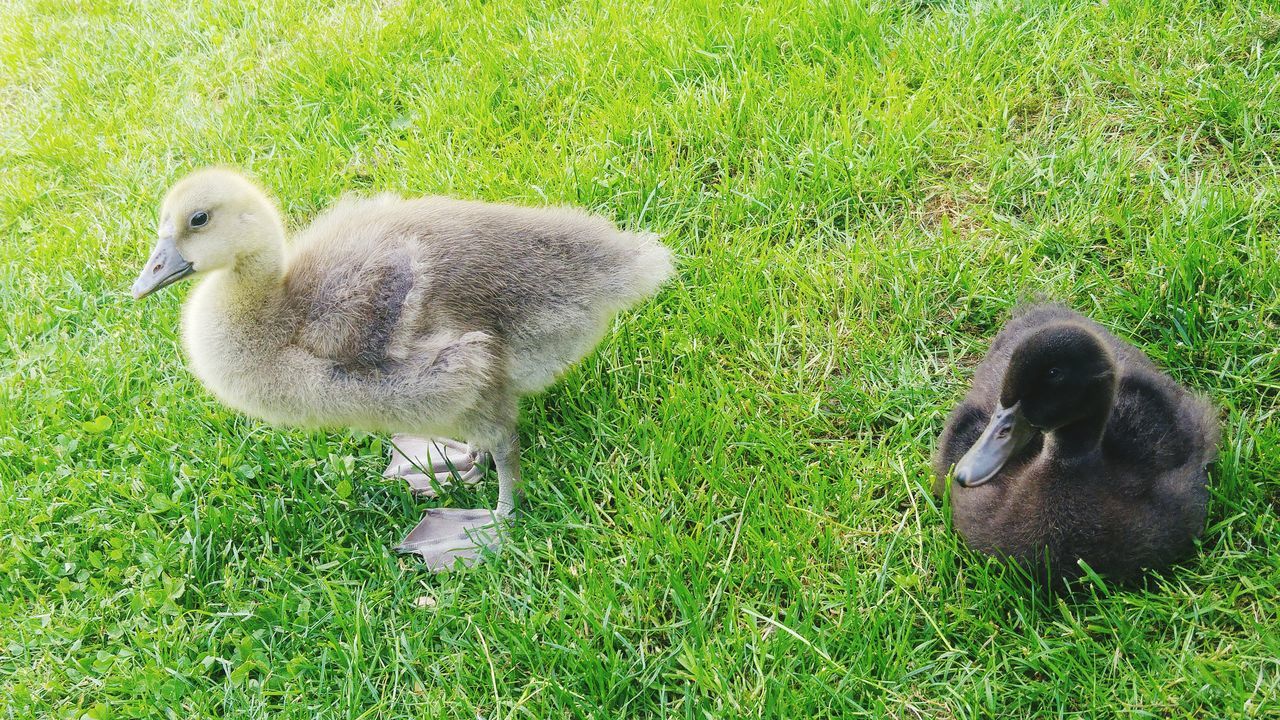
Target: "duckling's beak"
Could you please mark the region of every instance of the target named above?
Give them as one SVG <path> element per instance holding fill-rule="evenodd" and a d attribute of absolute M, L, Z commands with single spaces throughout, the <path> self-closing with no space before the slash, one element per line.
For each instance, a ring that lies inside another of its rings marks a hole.
<path fill-rule="evenodd" d="M 194 273 L 193 264 L 182 257 L 176 245 L 173 233 L 166 233 L 161 235 L 150 257 L 132 287 L 132 293 L 135 299 L 140 299 L 160 289 L 176 282 Z"/>
<path fill-rule="evenodd" d="M 1034 434 L 1034 429 L 1023 416 L 1017 403 L 1006 409 L 997 402 L 997 407 L 981 436 L 956 465 L 953 476 L 957 483 L 966 488 L 982 485 L 994 477 L 1016 452 L 1025 446 Z"/>

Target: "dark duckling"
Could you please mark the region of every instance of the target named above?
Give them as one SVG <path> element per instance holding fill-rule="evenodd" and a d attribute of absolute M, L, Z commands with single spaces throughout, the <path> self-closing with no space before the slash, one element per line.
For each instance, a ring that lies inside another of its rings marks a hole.
<path fill-rule="evenodd" d="M 1215 410 L 1158 370 L 1141 352 L 1082 315 L 1058 305 L 1042 304 L 1018 308 L 976 371 L 971 391 L 947 419 L 934 460 L 935 492 L 943 494 L 952 467 L 951 505 L 954 525 L 971 548 L 1017 561 L 1038 577 L 1058 582 L 1082 575 L 1078 559 L 1117 582 L 1134 579 L 1147 569 L 1160 569 L 1189 555 L 1205 523 L 1207 466 L 1215 458 L 1218 432 Z"/>

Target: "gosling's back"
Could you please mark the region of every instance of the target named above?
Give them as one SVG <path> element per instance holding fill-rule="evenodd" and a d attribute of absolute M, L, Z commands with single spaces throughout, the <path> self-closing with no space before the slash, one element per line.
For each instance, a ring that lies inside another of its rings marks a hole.
<path fill-rule="evenodd" d="M 529 208 L 434 197 L 408 200 L 387 196 L 342 201 L 299 235 L 293 245 L 286 282 L 292 296 L 305 299 L 303 334 L 311 329 L 318 342 L 354 342 L 347 351 L 374 361 L 406 350 L 406 340 L 444 330 L 452 332 L 481 331 L 494 336 L 514 391 L 523 394 L 541 390 L 596 345 L 614 314 L 653 293 L 672 272 L 671 252 L 652 235 L 621 231 L 604 218 L 567 208 Z M 355 309 L 334 316 L 337 306 Z M 349 331 L 335 333 L 335 322 Z"/>

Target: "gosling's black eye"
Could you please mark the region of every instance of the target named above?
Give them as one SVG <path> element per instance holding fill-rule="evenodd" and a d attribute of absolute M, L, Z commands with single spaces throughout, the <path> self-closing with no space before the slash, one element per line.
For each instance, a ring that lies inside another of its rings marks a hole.
<path fill-rule="evenodd" d="M 206 225 L 209 220 L 209 216 L 207 212 L 202 211 L 198 211 L 190 217 L 189 223 L 192 228 L 200 227 Z"/>
<path fill-rule="evenodd" d="M 1050 367 L 1047 372 L 1047 378 L 1051 381 L 1060 381 L 1063 377 L 1063 371 L 1057 367 Z"/>

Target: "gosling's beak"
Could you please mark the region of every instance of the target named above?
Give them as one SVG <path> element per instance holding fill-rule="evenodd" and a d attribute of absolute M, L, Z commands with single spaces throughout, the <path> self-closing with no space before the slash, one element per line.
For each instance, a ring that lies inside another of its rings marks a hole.
<path fill-rule="evenodd" d="M 963 488 L 979 486 L 993 478 L 1015 453 L 1027 444 L 1035 432 L 1020 411 L 1019 402 L 1006 409 L 997 402 L 997 407 L 984 431 L 977 441 L 955 466 L 953 477 Z"/>
<path fill-rule="evenodd" d="M 145 266 L 132 286 L 132 293 L 135 299 L 140 299 L 164 287 L 174 283 L 194 273 L 194 268 L 192 263 L 183 258 L 176 246 L 173 234 L 162 234 Z"/>

